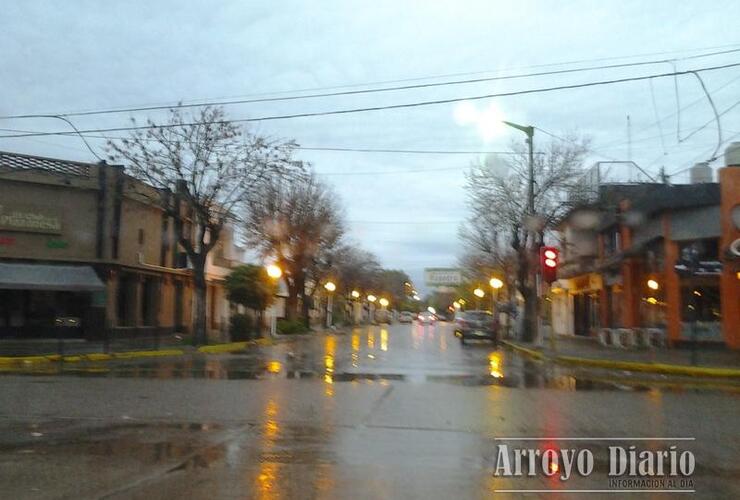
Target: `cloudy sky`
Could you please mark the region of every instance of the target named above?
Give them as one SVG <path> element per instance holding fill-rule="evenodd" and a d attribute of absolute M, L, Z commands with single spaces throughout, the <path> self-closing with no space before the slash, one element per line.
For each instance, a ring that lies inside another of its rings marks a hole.
<path fill-rule="evenodd" d="M 740 2 L 734 1 L 432 1 L 200 1 L 65 1 L 4 0 L 0 21 L 0 116 L 53 113 L 223 99 L 295 95 L 491 77 L 649 61 L 664 61 L 645 65 L 366 94 L 231 105 L 226 110 L 232 118 L 251 118 L 460 98 L 647 75 L 740 63 L 740 31 Z M 710 157 L 718 141 L 712 110 L 694 75 L 604 86 L 408 108 L 251 123 L 253 130 L 275 137 L 292 138 L 305 147 L 471 151 L 505 151 L 511 140 L 521 140 L 521 133 L 500 127 L 500 119 L 534 125 L 557 136 L 575 131 L 593 137 L 593 150 L 589 162 L 632 159 L 650 172 L 678 172 L 673 181 L 686 182 L 685 167 Z M 421 286 L 423 268 L 454 265 L 459 251 L 456 228 L 466 215 L 463 171 L 483 154 L 422 154 L 301 150 L 301 154 L 333 186 L 345 205 L 353 239 L 378 255 L 384 266 L 402 268 Z M 740 139 L 740 92 L 740 66 L 700 73 L 721 114 L 723 141 Z M 77 137 L 48 136 L 27 138 L 0 138 L 0 150 L 88 161 L 95 159 Z M 49 119 L 2 120 L 0 136 L 14 133 L 7 130 L 64 131 L 63 123 Z M 129 113 L 72 117 L 80 130 L 126 125 Z M 551 140 L 543 131 L 536 132 L 535 143 Z M 629 114 L 632 142 L 627 142 Z"/>

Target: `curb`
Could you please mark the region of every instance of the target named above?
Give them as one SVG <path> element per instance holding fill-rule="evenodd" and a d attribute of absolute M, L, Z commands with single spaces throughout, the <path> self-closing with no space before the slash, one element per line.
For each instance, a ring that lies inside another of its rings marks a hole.
<path fill-rule="evenodd" d="M 127 359 L 151 357 L 179 356 L 185 354 L 185 351 L 178 349 L 166 349 L 155 351 L 133 351 L 107 354 L 103 353 L 96 353 L 60 356 L 61 355 L 46 355 L 7 357 L 0 357 L 0 366 L 15 365 L 21 364 L 22 365 L 59 362 L 69 362 L 74 363 L 84 361 L 107 361 L 117 359 Z"/>
<path fill-rule="evenodd" d="M 522 353 L 534 359 L 538 360 L 549 359 L 540 351 L 523 347 L 519 345 L 505 340 L 501 340 L 501 343 L 514 350 Z"/>
<path fill-rule="evenodd" d="M 561 355 L 549 356 L 540 351 L 527 348 L 509 341 L 502 340 L 501 342 L 512 349 L 527 355 L 535 359 L 552 361 L 559 364 L 574 365 L 608 369 L 683 376 L 694 377 L 729 378 L 740 378 L 740 369 L 724 368 L 698 367 L 660 363 L 648 363 L 588 358 Z"/>
<path fill-rule="evenodd" d="M 188 353 L 183 349 L 162 349 L 154 351 L 132 351 L 113 353 L 94 353 L 69 355 L 61 356 L 57 354 L 25 356 L 0 356 L 0 367 L 23 366 L 59 362 L 74 363 L 86 361 L 91 362 L 99 362 L 123 359 L 129 359 L 182 356 Z M 203 354 L 213 354 L 237 352 L 246 349 L 249 345 L 260 346 L 270 345 L 274 343 L 273 339 L 264 338 L 257 340 L 202 346 L 193 351 Z"/>

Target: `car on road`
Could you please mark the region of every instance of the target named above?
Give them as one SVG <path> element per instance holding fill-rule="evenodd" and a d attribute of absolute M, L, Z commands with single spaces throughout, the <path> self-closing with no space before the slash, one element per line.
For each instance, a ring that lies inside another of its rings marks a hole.
<path fill-rule="evenodd" d="M 412 323 L 414 318 L 414 314 L 412 312 L 406 311 L 402 311 L 399 316 L 398 321 L 401 323 Z"/>
<path fill-rule="evenodd" d="M 392 324 L 393 320 L 393 315 L 391 311 L 384 309 L 379 310 L 375 311 L 375 321 L 380 324 Z"/>
<path fill-rule="evenodd" d="M 420 323 L 426 323 L 433 324 L 436 320 L 435 316 L 432 312 L 423 311 L 418 314 L 417 318 Z"/>
<path fill-rule="evenodd" d="M 498 327 L 494 315 L 487 311 L 477 310 L 465 311 L 458 314 L 455 320 L 454 334 L 460 338 L 461 344 L 465 344 L 466 340 L 487 340 L 498 341 Z"/>

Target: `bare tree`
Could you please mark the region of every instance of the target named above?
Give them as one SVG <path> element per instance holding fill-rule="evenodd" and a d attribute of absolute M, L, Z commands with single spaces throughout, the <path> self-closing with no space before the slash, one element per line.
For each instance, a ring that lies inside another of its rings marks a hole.
<path fill-rule="evenodd" d="M 533 192 L 536 217 L 527 216 L 528 155 L 524 145 L 517 143 L 512 144 L 511 148 L 516 154 L 506 161 L 506 172 L 500 172 L 485 164 L 474 164 L 467 176 L 468 203 L 471 213 L 468 223 L 461 230 L 461 237 L 467 248 L 468 256 L 485 256 L 489 263 L 498 265 L 507 262 L 511 265 L 511 257 L 503 248 L 510 247 L 515 257 L 515 280 L 517 288 L 524 299 L 523 332 L 525 340 L 534 341 L 533 335 L 537 312 L 537 297 L 533 270 L 537 260 L 537 252 L 542 244 L 547 230 L 568 209 L 565 203 L 567 190 L 572 187 L 582 172 L 582 166 L 588 152 L 589 139 L 572 135 L 564 141 L 553 140 L 546 147 L 543 154 L 535 156 L 534 167 L 535 188 Z"/>
<path fill-rule="evenodd" d="M 172 219 L 176 238 L 192 265 L 195 291 L 194 337 L 197 344 L 206 343 L 206 282 L 205 269 L 207 256 L 217 243 L 224 225 L 233 218 L 239 205 L 253 198 L 257 192 L 256 187 L 264 180 L 300 169 L 300 164 L 291 158 L 296 145 L 291 142 L 271 142 L 263 137 L 249 133 L 227 119 L 222 109 L 217 107 L 204 107 L 190 115 L 183 115 L 179 108 L 170 109 L 166 122 L 159 124 L 148 118 L 146 127 L 134 130 L 128 138 L 108 141 L 111 161 L 125 161 L 128 174 L 154 188 L 140 190 L 150 203 L 157 205 Z"/>
<path fill-rule="evenodd" d="M 259 196 L 250 198 L 245 214 L 245 232 L 248 243 L 254 246 L 263 257 L 275 259 L 277 263 L 284 271 L 284 279 L 288 290 L 287 313 L 290 320 L 299 316 L 299 304 L 304 321 L 308 322 L 309 300 L 327 271 L 331 268 L 333 251 L 340 243 L 345 228 L 336 196 L 329 187 L 317 180 L 313 173 L 302 176 L 266 179 L 260 185 Z"/>

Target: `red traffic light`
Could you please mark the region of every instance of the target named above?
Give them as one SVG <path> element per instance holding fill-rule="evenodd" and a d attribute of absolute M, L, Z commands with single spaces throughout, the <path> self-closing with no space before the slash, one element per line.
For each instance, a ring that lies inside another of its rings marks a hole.
<path fill-rule="evenodd" d="M 542 247 L 540 250 L 540 263 L 543 280 L 548 283 L 554 282 L 557 278 L 557 269 L 559 261 L 559 252 L 557 248 L 551 247 Z"/>

